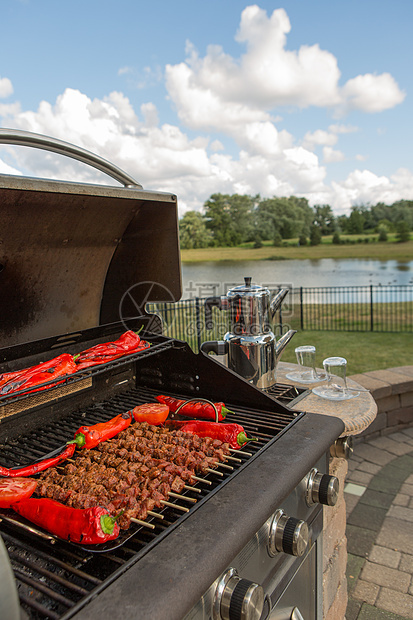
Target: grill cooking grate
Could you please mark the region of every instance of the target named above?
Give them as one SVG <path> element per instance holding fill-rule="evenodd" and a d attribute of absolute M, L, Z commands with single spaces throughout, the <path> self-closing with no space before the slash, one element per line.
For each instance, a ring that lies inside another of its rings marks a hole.
<path fill-rule="evenodd" d="M 172 506 L 165 506 L 159 513 L 159 517 L 147 518 L 153 529 L 135 524 L 115 541 L 99 546 L 99 552 L 59 540 L 39 536 L 37 528 L 23 529 L 20 524 L 25 522 L 12 511 L 3 511 L 0 528 L 2 537 L 9 553 L 12 566 L 18 586 L 21 606 L 32 620 L 71 618 L 87 601 L 145 554 L 161 539 L 167 535 L 214 493 L 251 461 L 275 437 L 281 434 L 302 414 L 261 411 L 227 405 L 234 412 L 227 415 L 227 421 L 242 424 L 250 436 L 257 437 L 258 441 L 249 443 L 242 451 L 232 454 L 232 459 L 212 473 L 209 473 L 196 483 L 195 490 L 185 490 L 183 494 L 188 500 L 170 498 Z M 154 401 L 157 391 L 144 388 L 135 388 L 112 397 L 109 401 L 94 404 L 81 411 L 73 412 L 57 422 L 50 422 L 46 428 L 40 428 L 22 435 L 17 439 L 6 440 L 0 446 L 0 463 L 5 466 L 23 466 L 41 458 L 65 444 L 80 426 L 107 420 L 142 403 Z M 296 396 L 287 385 L 279 389 L 287 399 L 293 400 Z M 189 513 L 183 513 L 177 505 L 189 508 Z"/>

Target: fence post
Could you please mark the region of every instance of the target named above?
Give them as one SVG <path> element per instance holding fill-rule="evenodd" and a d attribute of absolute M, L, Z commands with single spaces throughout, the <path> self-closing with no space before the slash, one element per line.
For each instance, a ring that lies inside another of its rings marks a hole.
<path fill-rule="evenodd" d="M 374 331 L 374 326 L 373 307 L 373 285 L 370 285 L 370 331 Z"/>
<path fill-rule="evenodd" d="M 200 311 L 200 301 L 199 297 L 196 297 L 196 325 L 197 339 L 198 351 L 200 350 L 201 344 L 201 332 Z"/>
<path fill-rule="evenodd" d="M 304 326 L 303 305 L 303 288 L 301 285 L 300 290 L 300 327 L 303 332 Z"/>

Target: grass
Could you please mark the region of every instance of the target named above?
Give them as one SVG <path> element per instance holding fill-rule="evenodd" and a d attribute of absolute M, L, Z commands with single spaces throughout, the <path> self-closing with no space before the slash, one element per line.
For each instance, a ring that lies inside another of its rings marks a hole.
<path fill-rule="evenodd" d="M 282 354 L 282 361 L 297 363 L 294 351 L 296 346 L 310 344 L 316 346 L 317 366 L 322 368 L 322 361 L 327 357 L 334 355 L 345 357 L 348 363 L 347 369 L 348 375 L 401 366 L 413 365 L 413 333 L 355 332 L 331 331 L 304 331 L 296 333 Z"/>
<path fill-rule="evenodd" d="M 330 330 L 371 331 L 371 314 L 373 311 L 373 331 L 378 332 L 408 332 L 412 331 L 413 313 L 413 301 L 379 303 L 375 302 L 371 308 L 370 303 L 355 301 L 351 303 L 321 303 L 317 304 L 303 303 L 303 327 L 306 331 L 311 330 Z M 301 328 L 300 313 L 300 303 L 289 304 L 290 299 L 283 305 L 283 320 L 288 323 L 295 329 Z"/>
<path fill-rule="evenodd" d="M 246 260 L 280 260 L 303 259 L 342 258 L 411 261 L 413 254 L 413 240 L 399 244 L 393 239 L 386 242 L 355 243 L 338 245 L 332 244 L 332 237 L 323 237 L 322 243 L 317 246 L 298 246 L 297 240 L 289 240 L 286 246 L 276 247 L 267 242 L 260 248 L 254 249 L 252 243 L 234 247 L 196 249 L 190 250 L 181 250 L 181 262 L 231 261 Z M 347 238 L 354 240 L 368 238 L 368 235 L 358 235 Z"/>

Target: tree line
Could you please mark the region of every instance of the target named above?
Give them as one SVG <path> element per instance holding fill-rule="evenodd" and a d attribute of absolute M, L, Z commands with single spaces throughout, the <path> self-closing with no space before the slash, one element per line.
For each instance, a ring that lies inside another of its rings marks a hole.
<path fill-rule="evenodd" d="M 182 249 L 235 246 L 251 242 L 257 247 L 261 247 L 264 241 L 271 241 L 276 247 L 284 244 L 287 239 L 297 238 L 300 245 L 319 245 L 323 236 L 333 235 L 333 243 L 341 243 L 340 234 L 353 235 L 369 233 L 377 233 L 379 241 L 386 241 L 389 233 L 396 233 L 398 241 L 407 241 L 413 228 L 413 201 L 402 200 L 389 205 L 378 203 L 373 206 L 353 206 L 350 215 L 335 216 L 331 207 L 327 204 L 310 206 L 307 199 L 293 196 L 266 198 L 237 194 L 229 195 L 217 193 L 210 196 L 203 206 L 203 212 L 189 211 L 179 220 L 180 238 Z"/>

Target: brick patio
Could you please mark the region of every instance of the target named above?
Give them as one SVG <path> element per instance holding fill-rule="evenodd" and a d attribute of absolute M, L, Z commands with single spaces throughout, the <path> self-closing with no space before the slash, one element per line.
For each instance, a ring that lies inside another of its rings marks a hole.
<path fill-rule="evenodd" d="M 344 489 L 347 515 L 347 545 L 348 557 L 347 566 L 348 600 L 346 620 L 413 620 L 413 426 L 390 434 L 370 439 L 356 445 L 352 456 L 348 463 L 348 472 Z"/>

